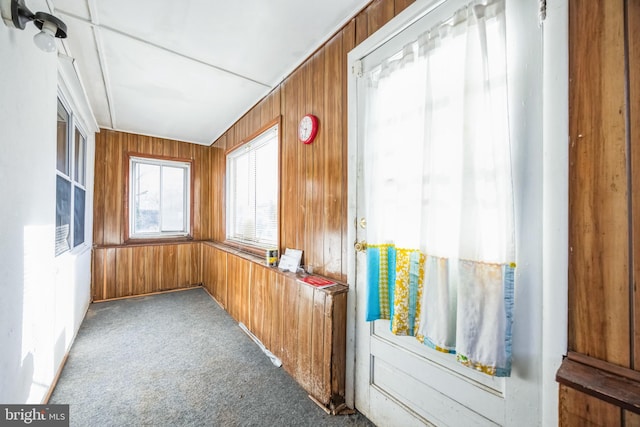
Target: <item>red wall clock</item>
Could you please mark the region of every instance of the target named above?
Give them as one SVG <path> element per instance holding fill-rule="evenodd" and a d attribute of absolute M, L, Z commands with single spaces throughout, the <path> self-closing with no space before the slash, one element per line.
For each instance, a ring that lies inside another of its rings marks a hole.
<path fill-rule="evenodd" d="M 318 119 L 315 115 L 307 114 L 300 120 L 298 128 L 298 134 L 299 140 L 305 144 L 309 144 L 312 143 L 316 136 L 318 131 Z"/>

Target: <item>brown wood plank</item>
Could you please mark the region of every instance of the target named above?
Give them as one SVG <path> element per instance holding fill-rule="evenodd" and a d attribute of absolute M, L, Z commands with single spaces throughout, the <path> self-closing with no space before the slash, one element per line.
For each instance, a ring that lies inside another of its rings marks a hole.
<path fill-rule="evenodd" d="M 632 412 L 627 411 L 623 411 L 624 425 L 626 427 L 640 427 L 640 415 Z"/>
<path fill-rule="evenodd" d="M 103 292 L 104 299 L 113 298 L 117 296 L 116 277 L 116 248 L 110 248 L 105 250 L 106 252 L 104 268 L 105 273 L 104 277 Z"/>
<path fill-rule="evenodd" d="M 603 371 L 610 373 L 616 376 L 622 377 L 636 382 L 640 384 L 640 371 L 635 370 L 623 367 L 598 359 L 579 353 L 569 351 L 566 358 L 575 362 Z"/>
<path fill-rule="evenodd" d="M 339 404 L 344 401 L 345 391 L 346 361 L 346 327 L 347 305 L 347 293 L 341 293 L 333 296 L 333 311 L 331 315 L 332 322 L 331 329 L 331 334 L 332 342 L 331 349 L 332 353 L 331 362 L 331 387 L 332 399 L 334 403 Z"/>
<path fill-rule="evenodd" d="M 116 249 L 116 255 L 115 282 L 116 292 L 115 297 L 120 297 L 133 295 L 132 282 L 132 249 L 130 248 L 121 247 Z"/>
<path fill-rule="evenodd" d="M 145 292 L 148 293 L 155 292 L 163 289 L 162 285 L 163 281 L 162 275 L 164 270 L 160 267 L 164 264 L 164 251 L 162 246 L 150 246 L 148 252 L 148 256 L 145 260 L 145 272 L 146 276 L 145 287 Z"/>
<path fill-rule="evenodd" d="M 262 111 L 265 107 L 266 100 L 264 99 L 258 104 L 258 108 L 250 110 L 249 114 L 250 116 L 250 123 L 251 133 L 253 133 L 257 130 L 261 128 L 264 124 L 261 119 Z"/>
<path fill-rule="evenodd" d="M 203 222 L 204 218 L 202 214 L 206 203 L 203 199 L 203 175 L 209 166 L 204 155 L 204 147 L 197 147 L 196 151 L 198 155 L 196 164 L 193 164 L 194 170 L 192 174 L 193 182 L 192 181 L 193 212 L 192 216 L 193 222 L 192 227 L 192 231 L 194 238 L 199 239 L 206 233 L 206 228 Z M 208 217 L 208 211 L 206 216 Z"/>
<path fill-rule="evenodd" d="M 253 272 L 255 264 L 242 258 L 243 278 L 241 286 L 241 294 L 240 321 L 247 325 L 251 325 L 251 317 L 253 313 L 251 311 L 251 301 L 252 297 L 251 292 L 252 288 Z"/>
<path fill-rule="evenodd" d="M 131 295 L 138 295 L 148 293 L 147 286 L 147 275 L 145 269 L 145 259 L 150 257 L 150 246 L 144 246 L 142 247 L 138 247 L 132 248 L 132 258 L 131 262 L 132 276 L 132 291 Z"/>
<path fill-rule="evenodd" d="M 213 267 L 214 248 L 206 244 L 202 243 L 201 254 L 202 277 L 202 281 L 203 285 L 214 298 L 218 300 L 215 294 L 215 286 L 211 271 L 213 270 L 212 265 Z"/>
<path fill-rule="evenodd" d="M 310 170 L 311 179 L 308 180 L 311 184 L 307 191 L 309 197 L 307 210 L 310 214 L 310 220 L 306 224 L 309 229 L 307 249 L 309 256 L 305 256 L 305 265 L 311 265 L 315 274 L 324 274 L 324 193 L 324 165 L 326 161 L 327 137 L 325 126 L 332 126 L 331 122 L 326 121 L 320 123 L 316 139 L 312 144 L 312 164 Z M 327 116 L 325 106 L 325 49 L 321 49 L 314 55 L 313 60 L 312 86 L 313 112 L 324 121 Z"/>
<path fill-rule="evenodd" d="M 329 294 L 326 295 L 323 314 L 324 316 L 324 335 L 323 358 L 324 362 L 322 376 L 323 380 L 321 393 L 323 396 L 328 395 L 330 401 L 333 394 L 333 389 L 331 376 L 333 368 L 333 348 L 334 342 L 333 335 L 334 321 L 333 317 L 334 309 L 334 296 Z"/>
<path fill-rule="evenodd" d="M 343 203 L 346 207 L 346 174 L 343 175 L 343 163 L 346 164 L 344 148 L 346 144 L 343 108 L 347 108 L 343 93 L 343 81 L 346 81 L 343 43 L 342 33 L 338 33 L 326 46 L 325 75 L 325 108 L 327 119 L 331 124 L 327 131 L 324 168 L 322 172 L 324 193 L 322 202 L 324 211 L 323 237 L 317 236 L 324 240 L 323 249 L 323 268 L 319 273 L 331 278 L 340 280 L 342 273 L 342 248 L 343 244 L 342 227 L 347 218 L 343 216 Z"/>
<path fill-rule="evenodd" d="M 571 0 L 569 4 L 570 30 L 569 86 L 570 106 L 569 241 L 570 246 L 569 283 L 569 349 L 623 366 L 630 366 L 629 333 L 629 241 L 625 146 L 625 127 L 624 50 L 622 1 L 602 2 L 590 2 L 583 0 Z M 585 31 L 597 37 L 584 37 Z"/>
<path fill-rule="evenodd" d="M 297 73 L 288 79 L 283 88 L 282 95 L 284 108 L 283 125 L 281 140 L 281 177 L 280 182 L 281 192 L 280 223 L 282 224 L 280 245 L 282 250 L 287 247 L 296 248 L 297 244 L 295 231 L 296 217 L 299 213 L 299 208 L 297 186 L 298 182 L 297 157 L 297 150 L 300 144 L 297 137 L 297 98 L 296 94 L 298 81 Z"/>
<path fill-rule="evenodd" d="M 640 244 L 635 243 L 640 241 L 640 114 L 640 63 L 640 1 L 627 1 L 628 66 L 629 86 L 629 124 L 628 135 L 630 143 L 632 201 L 633 247 L 633 277 L 636 282 L 640 276 Z M 633 286 L 633 346 L 634 352 L 632 359 L 634 369 L 640 370 L 640 290 Z M 638 417 L 633 417 L 636 422 Z"/>
<path fill-rule="evenodd" d="M 570 358 L 566 358 L 563 362 L 557 374 L 556 378 L 560 383 L 603 401 L 610 403 L 618 407 L 638 413 L 640 413 L 640 374 L 636 375 L 639 378 L 631 379 L 627 376 L 622 376 L 615 373 L 615 369 L 624 369 L 612 364 L 613 369 L 609 370 L 607 365 L 602 369 L 584 364 Z M 594 359 L 597 364 L 610 364 Z M 632 373 L 637 371 L 626 370 Z"/>
<path fill-rule="evenodd" d="M 221 204 L 220 209 L 224 210 L 225 203 L 222 202 L 218 203 L 218 200 L 224 201 L 224 192 L 219 200 L 214 197 L 216 193 L 217 189 L 213 180 L 214 175 L 218 166 L 214 162 L 216 159 L 212 148 L 206 147 L 203 154 L 207 159 L 207 164 L 203 167 L 207 168 L 203 172 L 202 176 L 203 182 L 203 188 L 206 189 L 204 197 L 205 197 L 200 208 L 201 218 L 205 218 L 207 227 L 201 238 L 209 240 L 214 238 L 214 231 L 217 226 L 216 222 L 218 218 L 214 213 L 217 204 Z"/>
<path fill-rule="evenodd" d="M 252 269 L 250 300 L 250 312 L 251 312 L 249 328 L 258 339 L 264 344 L 265 340 L 264 329 L 264 322 L 267 279 L 267 269 L 256 264 L 253 264 Z"/>
<path fill-rule="evenodd" d="M 263 337 L 261 339 L 266 348 L 275 353 L 272 348 L 273 319 L 277 315 L 274 312 L 274 302 L 277 298 L 274 292 L 276 288 L 277 284 L 276 274 L 274 270 L 265 268 L 266 272 L 264 291 L 263 312 L 262 331 Z"/>
<path fill-rule="evenodd" d="M 195 275 L 193 282 L 197 284 L 203 282 L 202 271 L 202 245 L 203 244 L 199 243 L 192 246 L 192 250 L 194 254 L 196 254 L 191 257 L 197 262 L 194 273 Z"/>
<path fill-rule="evenodd" d="M 415 0 L 394 0 L 394 12 L 396 16 L 402 12 L 402 11 L 415 2 Z"/>
<path fill-rule="evenodd" d="M 169 140 L 168 141 L 162 144 L 162 152 L 163 156 L 172 157 L 177 157 L 178 153 L 179 149 L 178 151 L 177 141 Z"/>
<path fill-rule="evenodd" d="M 177 288 L 177 256 L 176 245 L 167 245 L 162 247 L 162 257 L 161 272 L 162 270 L 161 282 L 159 290 L 168 290 Z"/>
<path fill-rule="evenodd" d="M 228 266 L 227 261 L 228 255 L 222 252 L 218 252 L 218 263 L 215 265 L 218 267 L 215 273 L 216 277 L 216 281 L 218 285 L 218 293 L 221 303 L 226 306 L 228 298 L 228 288 L 229 284 L 228 277 Z"/>
<path fill-rule="evenodd" d="M 123 185 L 122 166 L 123 158 L 121 138 L 120 133 L 110 132 L 106 135 L 108 139 L 107 142 L 105 166 L 106 172 L 105 177 L 104 230 L 104 244 L 118 244 L 122 243 L 121 238 L 122 200 Z"/>
<path fill-rule="evenodd" d="M 185 287 L 194 284 L 190 282 L 193 268 L 192 263 L 192 257 L 191 244 L 181 244 L 176 246 L 176 255 L 177 259 L 176 266 L 176 288 Z"/>
<path fill-rule="evenodd" d="M 272 308 L 271 345 L 270 350 L 278 357 L 282 360 L 284 359 L 284 340 L 283 336 L 287 333 L 283 325 L 285 306 L 285 298 L 286 296 L 284 291 L 285 285 L 285 276 L 280 274 L 275 274 L 275 279 L 274 286 L 272 286 L 272 293 L 273 297 L 272 302 Z"/>
<path fill-rule="evenodd" d="M 286 276 L 283 281 L 283 349 L 282 360 L 285 370 L 295 377 L 297 370 L 298 336 L 298 314 L 299 298 L 297 281 Z"/>
<path fill-rule="evenodd" d="M 225 232 L 225 220 L 226 216 L 225 211 L 225 186 L 226 158 L 224 154 L 224 147 L 216 148 L 211 148 L 211 165 L 213 172 L 212 177 L 209 181 L 212 189 L 211 201 L 209 205 L 209 213 L 212 218 L 212 239 L 219 241 L 224 241 L 226 237 Z"/>
<path fill-rule="evenodd" d="M 369 34 L 368 23 L 367 8 L 355 17 L 356 25 L 356 45 L 361 43 L 368 38 Z"/>
<path fill-rule="evenodd" d="M 303 171 L 303 178 L 302 182 L 299 186 L 299 194 L 303 204 L 303 208 L 299 217 L 298 229 L 301 242 L 298 247 L 303 249 L 303 265 L 308 262 L 313 263 L 315 257 L 314 250 L 314 219 L 313 214 L 314 196 L 317 186 L 314 182 L 313 168 L 318 156 L 317 149 L 320 145 L 315 142 L 311 144 L 301 144 L 299 152 L 299 164 Z M 314 99 L 315 91 L 313 86 L 314 80 L 314 76 L 317 72 L 317 64 L 315 60 L 315 55 L 308 59 L 303 68 L 303 97 L 300 104 L 302 109 L 299 114 L 299 119 L 306 114 L 320 114 Z"/>
<path fill-rule="evenodd" d="M 92 300 L 97 301 L 105 299 L 103 291 L 104 290 L 105 274 L 105 267 L 106 249 L 94 248 L 92 251 L 92 279 L 91 284 L 92 294 L 91 292 Z"/>
<path fill-rule="evenodd" d="M 312 321 L 314 298 L 314 289 L 308 286 L 303 286 L 297 283 L 299 296 L 298 315 L 298 336 L 297 359 L 295 378 L 305 390 L 309 391 L 313 390 L 311 374 L 312 374 L 312 368 L 311 364 L 313 325 Z"/>
<path fill-rule="evenodd" d="M 322 403 L 328 404 L 331 396 L 330 389 L 330 382 L 326 376 L 325 367 L 330 365 L 329 360 L 325 359 L 325 339 L 326 335 L 330 335 L 330 331 L 327 331 L 325 327 L 325 305 L 326 293 L 316 290 L 313 294 L 312 325 L 311 328 L 311 372 L 310 376 L 311 382 L 311 394 Z"/>
<path fill-rule="evenodd" d="M 374 33 L 395 16 L 394 9 L 394 0 L 374 0 L 367 9 L 368 27 L 368 35 L 372 35 Z"/>
<path fill-rule="evenodd" d="M 95 155 L 94 178 L 94 186 L 93 225 L 93 243 L 96 245 L 102 245 L 104 242 L 104 234 L 105 200 L 104 196 L 106 191 L 105 186 L 106 172 L 105 168 L 106 154 L 106 131 L 95 134 Z"/>
<path fill-rule="evenodd" d="M 343 63 L 341 67 L 342 71 L 342 105 L 345 106 L 342 110 L 342 156 L 341 160 L 343 183 L 341 187 L 342 191 L 341 208 L 340 219 L 341 217 L 341 274 L 338 280 L 347 284 L 347 273 L 348 269 L 347 256 L 347 252 L 350 247 L 347 240 L 349 221 L 347 221 L 348 213 L 348 197 L 346 176 L 348 176 L 348 110 L 347 106 L 348 102 L 347 75 L 348 75 L 346 59 L 347 55 L 355 46 L 355 25 L 352 26 L 348 25 L 343 31 L 343 49 L 344 55 L 342 58 Z"/>
<path fill-rule="evenodd" d="M 295 236 L 295 246 L 292 247 L 307 251 L 307 235 L 306 222 L 308 218 L 307 189 L 306 183 L 308 178 L 307 174 L 309 153 L 308 146 L 297 141 L 298 147 L 296 161 L 296 168 L 299 179 L 296 186 L 297 200 L 296 208 L 297 212 L 291 224 L 294 228 Z M 310 103 L 310 62 L 306 61 L 299 69 L 299 75 L 297 95 L 297 112 L 295 118 L 296 125 L 305 114 L 309 113 Z"/>
<path fill-rule="evenodd" d="M 565 427 L 617 426 L 621 425 L 621 409 L 571 388 L 561 385 L 559 399 L 560 412 L 559 427 Z"/>
<path fill-rule="evenodd" d="M 227 309 L 229 313 L 234 319 L 238 320 L 238 296 L 237 296 L 239 284 L 239 275 L 238 258 L 233 255 L 227 254 Z"/>

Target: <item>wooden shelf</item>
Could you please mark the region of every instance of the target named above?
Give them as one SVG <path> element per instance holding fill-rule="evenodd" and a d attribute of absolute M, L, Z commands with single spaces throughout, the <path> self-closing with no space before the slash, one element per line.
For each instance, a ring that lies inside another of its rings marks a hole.
<path fill-rule="evenodd" d="M 573 352 L 569 353 L 563 361 L 556 375 L 556 379 L 559 383 L 624 409 L 640 414 L 640 372 L 609 363 L 589 356 Z"/>

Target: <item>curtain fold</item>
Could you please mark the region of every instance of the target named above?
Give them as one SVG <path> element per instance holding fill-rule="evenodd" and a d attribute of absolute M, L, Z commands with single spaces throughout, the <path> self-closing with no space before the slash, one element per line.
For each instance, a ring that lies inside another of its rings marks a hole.
<path fill-rule="evenodd" d="M 504 0 L 472 3 L 422 35 L 366 74 L 363 170 L 367 220 L 367 253 L 368 297 L 367 320 L 388 319 L 393 334 L 414 336 L 432 349 L 455 354 L 460 363 L 491 375 L 509 376 L 511 368 L 511 330 L 515 268 L 515 241 L 513 195 L 507 100 L 506 37 Z"/>

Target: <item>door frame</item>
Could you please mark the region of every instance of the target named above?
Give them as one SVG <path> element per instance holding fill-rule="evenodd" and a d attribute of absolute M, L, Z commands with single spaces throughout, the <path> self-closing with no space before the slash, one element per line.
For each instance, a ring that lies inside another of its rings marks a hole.
<path fill-rule="evenodd" d="M 538 332 L 540 354 L 517 354 L 514 348 L 514 358 L 525 357 L 535 358 L 534 371 L 519 373 L 525 380 L 512 382 L 511 392 L 534 387 L 539 391 L 539 421 L 541 425 L 553 425 L 558 423 L 558 385 L 555 380 L 555 374 L 567 349 L 568 230 L 568 0 L 554 0 L 548 9 L 539 33 L 541 49 L 528 59 L 536 69 L 530 73 L 541 72 L 540 93 L 533 96 L 533 100 L 541 104 L 541 110 L 536 117 L 540 125 L 531 140 L 539 145 L 539 168 L 536 187 L 537 195 L 536 199 L 539 218 L 538 245 L 531 249 L 533 267 L 527 266 L 528 283 L 538 286 L 532 294 L 525 294 L 520 297 L 533 297 L 543 308 L 532 318 L 534 325 L 514 325 L 514 341 L 519 330 Z M 350 289 L 347 306 L 346 404 L 354 408 L 355 398 L 356 321 L 365 308 L 356 307 L 356 254 L 352 246 L 356 239 L 357 122 L 356 73 L 353 64 L 446 0 L 417 0 L 349 53 L 347 62 L 348 86 L 348 229 L 347 272 Z M 507 403 L 506 423 L 523 416 L 522 410 Z M 543 2 L 539 0 L 526 0 L 526 14 L 536 13 Z"/>

